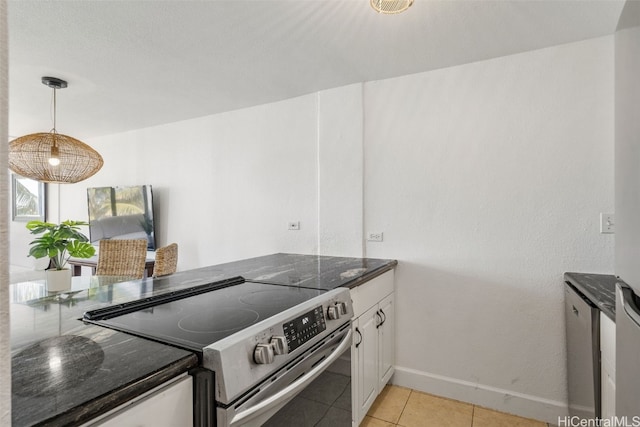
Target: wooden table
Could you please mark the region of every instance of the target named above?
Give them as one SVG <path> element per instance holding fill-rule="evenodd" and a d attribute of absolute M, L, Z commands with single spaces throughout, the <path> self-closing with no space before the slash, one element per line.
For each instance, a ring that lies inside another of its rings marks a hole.
<path fill-rule="evenodd" d="M 96 271 L 97 263 L 97 256 L 92 256 L 94 257 L 84 259 L 80 258 L 70 258 L 68 262 L 72 267 L 72 276 L 81 276 L 81 270 L 83 266 L 92 268 L 92 275 L 95 275 Z M 146 277 L 152 277 L 155 263 L 155 260 L 151 258 L 147 258 L 145 262 Z"/>

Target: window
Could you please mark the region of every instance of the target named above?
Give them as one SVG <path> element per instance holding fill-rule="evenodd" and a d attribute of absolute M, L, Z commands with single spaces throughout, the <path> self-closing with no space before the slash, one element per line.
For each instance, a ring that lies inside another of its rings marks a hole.
<path fill-rule="evenodd" d="M 25 221 L 38 220 L 45 221 L 45 184 L 41 182 L 37 181 L 14 174 L 12 174 L 12 207 L 13 221 Z"/>

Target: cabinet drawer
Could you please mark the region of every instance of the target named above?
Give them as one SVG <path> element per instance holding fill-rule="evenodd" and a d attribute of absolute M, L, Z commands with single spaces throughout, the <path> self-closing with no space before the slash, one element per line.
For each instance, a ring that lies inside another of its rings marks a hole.
<path fill-rule="evenodd" d="M 375 305 L 385 297 L 394 291 L 394 271 L 391 270 L 357 287 L 350 289 L 350 292 L 353 303 L 354 314 L 354 318 L 358 317 Z"/>

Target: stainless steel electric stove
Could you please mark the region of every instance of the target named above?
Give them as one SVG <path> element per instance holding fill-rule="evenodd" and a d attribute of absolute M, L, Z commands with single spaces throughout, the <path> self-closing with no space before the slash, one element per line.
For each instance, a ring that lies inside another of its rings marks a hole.
<path fill-rule="evenodd" d="M 247 282 L 239 277 L 186 290 L 87 312 L 84 316 L 85 321 L 197 352 L 202 366 L 190 373 L 195 377 L 194 424 L 198 426 L 259 426 L 265 423 L 286 426 L 287 414 L 280 411 L 293 399 L 314 383 L 337 360 L 348 354 L 351 344 L 351 320 L 353 313 L 349 292 L 345 287 L 329 291 Z M 289 425 L 301 425 L 299 417 Z M 341 417 L 347 426 L 346 415 Z M 345 384 L 345 393 L 349 391 Z"/>

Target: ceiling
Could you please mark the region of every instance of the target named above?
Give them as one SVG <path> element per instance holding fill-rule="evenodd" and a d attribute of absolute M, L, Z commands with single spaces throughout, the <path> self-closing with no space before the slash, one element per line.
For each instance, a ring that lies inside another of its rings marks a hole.
<path fill-rule="evenodd" d="M 10 0 L 8 4 L 9 40 L 10 136 L 51 130 L 52 124 L 51 90 L 39 82 L 43 75 L 67 79 L 69 87 L 57 93 L 57 131 L 82 139 L 161 124 L 272 102 L 352 83 L 383 79 L 476 61 L 615 33 L 624 0 L 417 0 L 407 12 L 397 15 L 377 15 L 365 0 L 254 0 L 210 1 Z"/>

